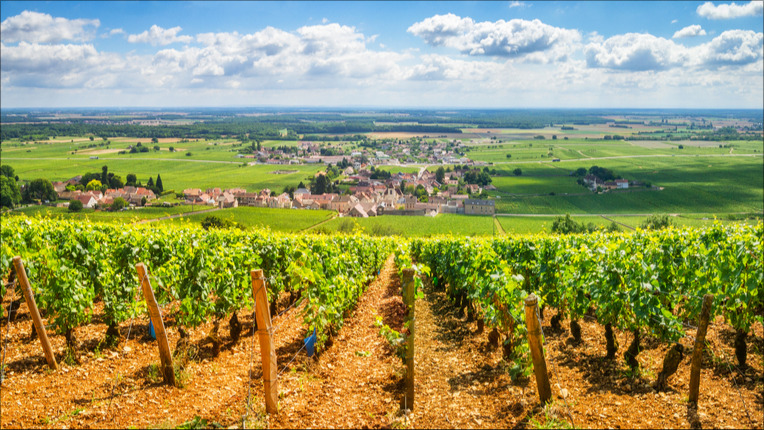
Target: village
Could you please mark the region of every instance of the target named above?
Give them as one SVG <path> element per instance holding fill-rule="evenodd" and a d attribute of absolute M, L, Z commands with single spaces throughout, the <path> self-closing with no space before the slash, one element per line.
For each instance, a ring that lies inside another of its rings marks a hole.
<path fill-rule="evenodd" d="M 323 210 L 335 211 L 341 216 L 364 218 L 383 215 L 432 216 L 442 213 L 477 215 L 493 215 L 495 211 L 495 202 L 482 196 L 484 188 L 479 185 L 464 183 L 464 171 L 458 170 L 443 173 L 442 183 L 438 181 L 438 173 L 422 169 L 417 173 L 395 173 L 384 179 L 373 179 L 374 168 L 365 167 L 358 171 L 349 166 L 341 172 L 345 175 L 340 183 L 347 185 L 334 192 L 312 194 L 310 189 L 303 187 L 297 188 L 290 192 L 285 191 L 279 194 L 267 188 L 256 192 L 249 192 L 242 188 L 225 189 L 217 188 L 206 189 L 190 188 L 176 194 L 187 205 L 205 205 L 222 209 L 243 206 L 290 209 Z M 158 198 L 153 191 L 144 187 L 126 186 L 122 188 L 90 191 L 71 190 L 71 185 L 78 184 L 81 177 L 74 177 L 67 181 L 52 183 L 60 200 L 80 200 L 85 208 L 109 208 L 117 198 L 123 198 L 130 206 L 137 207 L 150 205 Z M 315 178 L 328 175 L 324 170 L 315 173 Z M 484 189 L 495 189 L 490 183 Z M 163 205 L 177 204 L 164 201 Z M 66 202 L 58 205 L 68 206 Z"/>
<path fill-rule="evenodd" d="M 416 137 L 408 139 L 369 139 L 364 135 L 353 136 L 358 139 L 359 147 L 347 150 L 342 143 L 332 144 L 303 141 L 295 146 L 266 147 L 255 142 L 247 146 L 240 144 L 235 157 L 243 159 L 254 159 L 247 163 L 251 165 L 260 164 L 291 165 L 321 163 L 338 164 L 345 160 L 358 170 L 365 164 L 380 165 L 400 165 L 414 163 L 439 164 L 470 164 L 483 167 L 489 163 L 471 160 L 464 156 L 468 146 L 458 140 L 444 141 L 440 139 L 427 141 L 428 136 Z"/>

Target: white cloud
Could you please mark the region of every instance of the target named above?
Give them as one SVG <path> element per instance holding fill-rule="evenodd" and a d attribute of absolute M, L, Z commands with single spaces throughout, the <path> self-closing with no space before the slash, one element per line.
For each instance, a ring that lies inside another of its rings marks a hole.
<path fill-rule="evenodd" d="M 683 46 L 666 39 L 647 34 L 635 33 L 629 33 L 614 36 L 601 43 L 589 43 L 585 49 L 586 60 L 589 67 L 633 71 L 662 70 L 681 65 L 688 59 L 688 50 Z"/>
<path fill-rule="evenodd" d="M 178 42 L 183 43 L 190 43 L 194 39 L 190 36 L 180 36 L 176 35 L 183 29 L 178 26 L 168 29 L 164 29 L 156 25 L 152 25 L 151 29 L 138 34 L 132 34 L 128 36 L 128 42 L 133 43 L 148 43 L 154 46 L 164 46 L 169 44 Z"/>
<path fill-rule="evenodd" d="M 677 19 L 673 19 L 671 22 L 671 24 L 674 24 L 678 22 L 678 21 Z"/>
<path fill-rule="evenodd" d="M 747 4 L 739 5 L 735 3 L 715 5 L 711 2 L 707 2 L 697 7 L 696 12 L 701 16 L 710 19 L 718 20 L 761 15 L 764 10 L 764 2 L 760 0 L 753 0 Z"/>
<path fill-rule="evenodd" d="M 125 34 L 125 31 L 121 28 L 115 28 L 117 29 L 112 29 L 109 33 L 110 37 L 111 36 L 118 34 Z"/>
<path fill-rule="evenodd" d="M 588 67 L 601 68 L 626 71 L 662 71 L 680 67 L 688 67 L 700 70 L 712 70 L 726 66 L 742 66 L 761 61 L 764 35 L 750 30 L 730 30 L 724 32 L 709 42 L 690 48 L 666 39 L 647 34 L 630 33 L 611 37 L 603 42 L 588 44 L 584 50 Z"/>
<path fill-rule="evenodd" d="M 47 88 L 84 86 L 88 82 L 97 77 L 103 81 L 108 80 L 110 74 L 126 70 L 124 63 L 118 55 L 99 53 L 93 45 L 63 44 L 51 45 L 25 42 L 21 41 L 17 46 L 7 46 L 0 43 L 0 68 L 8 83 L 15 86 Z"/>
<path fill-rule="evenodd" d="M 521 1 L 514 0 L 516 1 L 511 1 L 509 5 L 510 8 L 523 7 L 529 6 L 529 5 Z"/>
<path fill-rule="evenodd" d="M 47 14 L 30 11 L 24 11 L 20 14 L 6 19 L 0 25 L 0 37 L 3 42 L 10 43 L 25 41 L 35 43 L 57 43 L 65 40 L 78 41 L 87 41 L 94 38 L 96 28 L 100 27 L 100 20 L 78 19 L 71 20 L 59 17 L 55 18 Z"/>
<path fill-rule="evenodd" d="M 580 42 L 581 36 L 577 30 L 571 30 L 550 26 L 537 19 L 531 21 L 515 19 L 509 21 L 499 20 L 495 22 L 474 22 L 470 17 L 462 18 L 450 13 L 446 15 L 436 15 L 411 25 L 407 31 L 422 38 L 430 45 L 454 48 L 465 54 L 516 58 L 539 52 L 546 52 L 546 60 L 551 61 L 566 58 L 573 46 Z"/>
<path fill-rule="evenodd" d="M 758 62 L 762 63 L 762 51 L 764 47 L 764 35 L 750 30 L 730 30 L 724 32 L 715 38 L 710 42 L 697 47 L 695 50 L 698 62 L 708 67 L 729 66 L 740 66 Z"/>
<path fill-rule="evenodd" d="M 690 37 L 703 36 L 707 34 L 700 25 L 690 25 L 674 33 L 672 38 L 675 39 Z"/>

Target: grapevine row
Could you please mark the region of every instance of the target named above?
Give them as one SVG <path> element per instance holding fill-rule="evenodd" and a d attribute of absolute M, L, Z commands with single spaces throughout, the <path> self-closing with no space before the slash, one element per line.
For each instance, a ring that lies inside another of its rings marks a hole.
<path fill-rule="evenodd" d="M 142 261 L 150 270 L 159 303 L 170 306 L 172 314 L 181 328 L 194 328 L 213 317 L 216 321 L 231 314 L 233 326 L 237 311 L 252 307 L 250 269 L 263 268 L 267 278 L 269 302 L 274 303 L 281 293 L 286 292 L 306 303 L 303 309 L 304 324 L 311 330 L 316 328 L 320 346 L 331 333 L 341 327 L 345 311 L 353 307 L 369 281 L 375 276 L 392 249 L 392 240 L 347 236 L 303 236 L 275 233 L 268 231 L 246 232 L 235 230 L 204 230 L 175 226 L 127 227 L 93 223 L 12 218 L 2 221 L 0 270 L 4 277 L 9 272 L 13 255 L 21 255 L 39 307 L 47 316 L 50 323 L 71 342 L 74 329 L 90 320 L 94 302 L 98 297 L 103 303 L 104 319 L 113 334 L 120 322 L 139 314 L 146 302 L 137 299 L 139 285 L 135 265 Z M 5 284 L 0 292 L 5 295 Z"/>

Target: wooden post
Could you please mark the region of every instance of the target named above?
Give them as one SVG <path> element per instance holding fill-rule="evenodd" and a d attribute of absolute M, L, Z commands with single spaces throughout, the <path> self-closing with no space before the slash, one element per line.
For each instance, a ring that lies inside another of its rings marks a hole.
<path fill-rule="evenodd" d="M 50 344 L 45 327 L 42 320 L 34 298 L 28 278 L 22 261 L 20 256 L 14 256 L 13 261 L 16 274 L 20 284 L 31 316 L 37 333 L 43 348 L 47 363 L 52 370 L 57 370 L 57 363 Z"/>
<path fill-rule="evenodd" d="M 404 397 L 401 406 L 404 409 L 414 410 L 414 399 L 415 383 L 414 370 L 415 364 L 414 360 L 415 352 L 415 284 L 414 277 L 415 271 L 412 269 L 403 269 L 402 278 L 403 300 L 407 307 L 407 312 L 404 320 L 404 324 L 408 323 L 409 331 L 406 341 L 406 352 L 405 359 L 406 369 L 405 384 L 406 388 Z"/>
<path fill-rule="evenodd" d="M 699 387 L 702 356 L 709 319 L 710 311 L 714 296 L 710 294 L 705 294 L 703 301 L 698 328 L 696 334 L 691 366 L 690 384 L 689 393 L 689 403 L 697 404 L 699 393 Z"/>
<path fill-rule="evenodd" d="M 141 284 L 143 293 L 155 332 L 159 350 L 163 376 L 165 382 L 174 386 L 176 384 L 174 368 L 171 353 L 160 310 L 157 304 L 147 273 L 147 269 L 143 263 L 137 263 L 136 268 Z"/>
<path fill-rule="evenodd" d="M 263 272 L 262 270 L 253 270 L 251 273 L 253 295 L 255 302 L 255 309 L 262 363 L 266 409 L 267 414 L 278 413 L 278 388 L 277 359 L 272 338 L 272 331 L 270 309 L 268 303 L 266 287 Z"/>
<path fill-rule="evenodd" d="M 551 399 L 551 390 L 549 382 L 542 344 L 540 323 L 538 317 L 538 299 L 533 293 L 524 299 L 525 309 L 526 323 L 528 334 L 528 339 L 534 366 L 534 371 L 536 378 L 540 401 L 543 404 Z"/>

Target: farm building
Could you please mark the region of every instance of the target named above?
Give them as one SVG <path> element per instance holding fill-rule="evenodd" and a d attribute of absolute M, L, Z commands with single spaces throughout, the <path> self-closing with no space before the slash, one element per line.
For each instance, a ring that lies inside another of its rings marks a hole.
<path fill-rule="evenodd" d="M 464 213 L 467 215 L 495 215 L 495 201 L 491 200 L 467 199 L 464 202 Z"/>

